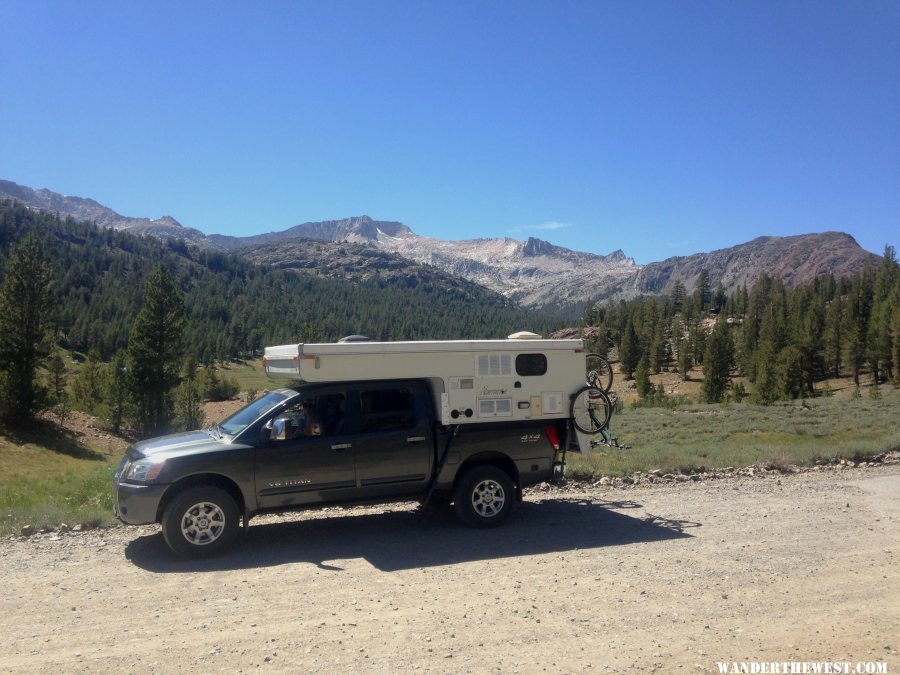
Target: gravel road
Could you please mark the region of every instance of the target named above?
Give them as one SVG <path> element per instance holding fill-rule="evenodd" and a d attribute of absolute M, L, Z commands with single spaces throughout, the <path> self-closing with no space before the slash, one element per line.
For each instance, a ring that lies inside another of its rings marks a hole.
<path fill-rule="evenodd" d="M 502 529 L 476 532 L 459 525 L 451 511 L 425 517 L 411 505 L 317 511 L 254 520 L 234 551 L 213 561 L 189 562 L 172 559 L 156 527 L 124 528 L 0 540 L 0 569 L 5 586 L 0 601 L 1 671 L 8 672 L 330 672 L 718 672 L 717 662 L 792 661 L 887 662 L 890 672 L 900 671 L 900 465 L 618 488 L 572 484 L 563 489 L 534 489 Z"/>

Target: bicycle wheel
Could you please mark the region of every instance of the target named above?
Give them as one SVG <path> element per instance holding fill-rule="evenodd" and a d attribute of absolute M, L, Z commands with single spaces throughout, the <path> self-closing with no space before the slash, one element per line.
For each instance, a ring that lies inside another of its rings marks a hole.
<path fill-rule="evenodd" d="M 588 385 L 596 387 L 608 393 L 611 387 L 613 379 L 613 373 L 611 365 L 605 358 L 598 354 L 594 353 L 589 353 L 586 357 L 586 369 L 587 373 L 586 380 Z"/>
<path fill-rule="evenodd" d="M 571 398 L 569 412 L 575 426 L 581 432 L 592 435 L 600 432 L 608 426 L 612 413 L 612 405 L 610 399 L 603 390 L 595 386 L 588 385 L 579 389 Z"/>

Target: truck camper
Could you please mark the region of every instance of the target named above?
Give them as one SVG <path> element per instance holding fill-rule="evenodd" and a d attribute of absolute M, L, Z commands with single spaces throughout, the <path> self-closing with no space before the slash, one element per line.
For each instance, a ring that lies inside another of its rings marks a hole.
<path fill-rule="evenodd" d="M 265 348 L 265 372 L 287 385 L 269 392 L 210 429 L 137 442 L 127 450 L 114 479 L 116 516 L 128 524 L 160 523 L 166 543 L 178 554 L 199 558 L 225 550 L 256 514 L 328 505 L 416 500 L 429 508 L 452 504 L 462 522 L 474 528 L 500 525 L 522 498 L 523 488 L 540 482 L 563 480 L 566 452 L 588 452 L 592 437 L 607 427 L 610 411 L 609 399 L 586 375 L 586 356 L 582 340 L 548 340 L 526 332 L 503 340 L 377 342 L 358 337 L 335 343 L 291 344 Z"/>
<path fill-rule="evenodd" d="M 282 345 L 265 348 L 264 366 L 268 376 L 292 378 L 305 383 L 342 382 L 357 380 L 420 379 L 428 382 L 435 406 L 434 415 L 442 425 L 467 424 L 503 421 L 519 421 L 560 419 L 568 417 L 570 397 L 585 384 L 585 358 L 583 341 L 578 339 L 552 340 L 518 334 L 515 338 L 503 340 L 378 342 L 357 341 L 332 343 Z"/>

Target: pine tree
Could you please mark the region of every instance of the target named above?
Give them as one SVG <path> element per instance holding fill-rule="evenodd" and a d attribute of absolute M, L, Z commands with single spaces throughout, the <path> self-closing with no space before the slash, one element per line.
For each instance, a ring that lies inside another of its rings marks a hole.
<path fill-rule="evenodd" d="M 860 379 L 860 372 L 866 360 L 867 325 L 866 296 L 862 281 L 857 277 L 852 285 L 848 297 L 847 308 L 844 314 L 844 323 L 842 332 L 844 336 L 843 355 L 844 361 L 851 369 L 854 385 L 859 387 Z"/>
<path fill-rule="evenodd" d="M 713 310 L 718 313 L 722 311 L 726 306 L 728 302 L 728 298 L 723 285 L 720 281 L 712 298 L 712 302 Z"/>
<path fill-rule="evenodd" d="M 626 380 L 631 379 L 641 357 L 641 352 L 639 340 L 633 322 L 629 320 L 625 329 L 619 351 L 620 367 Z"/>
<path fill-rule="evenodd" d="M 144 287 L 143 305 L 134 322 L 129 341 L 128 356 L 131 398 L 134 404 L 137 425 L 145 435 L 156 435 L 168 431 L 173 415 L 172 390 L 179 384 L 179 369 L 183 350 L 182 339 L 184 327 L 184 305 L 182 296 L 165 265 L 160 263 L 148 279 Z"/>
<path fill-rule="evenodd" d="M 878 382 L 882 373 L 888 381 L 891 377 L 893 367 L 891 326 L 890 326 L 892 309 L 887 298 L 876 300 L 872 310 L 867 332 L 866 355 L 873 372 L 873 379 Z"/>
<path fill-rule="evenodd" d="M 825 317 L 823 341 L 823 355 L 829 371 L 832 377 L 837 378 L 840 374 L 841 359 L 844 349 L 844 335 L 843 302 L 839 287 L 837 287 L 833 296 L 827 306 Z"/>
<path fill-rule="evenodd" d="M 65 362 L 59 350 L 56 350 L 49 359 L 47 369 L 47 377 L 49 388 L 49 403 L 52 407 L 59 421 L 62 422 L 67 418 L 69 410 L 69 398 L 66 386 L 66 367 Z"/>
<path fill-rule="evenodd" d="M 780 351 L 777 356 L 775 368 L 775 374 L 776 380 L 783 396 L 790 399 L 800 398 L 804 395 L 806 379 L 801 352 L 796 346 L 790 345 Z"/>
<path fill-rule="evenodd" d="M 105 391 L 104 372 L 99 351 L 95 346 L 89 350 L 87 358 L 82 366 L 74 383 L 73 390 L 76 405 L 91 414 L 96 414 L 98 407 L 103 400 Z"/>
<path fill-rule="evenodd" d="M 706 403 L 720 403 L 729 385 L 734 356 L 734 344 L 727 324 L 723 319 L 719 319 L 707 343 L 703 365 L 704 380 L 701 386 L 701 392 Z"/>
<path fill-rule="evenodd" d="M 676 313 L 681 311 L 686 295 L 686 290 L 684 284 L 680 281 L 676 281 L 673 286 L 670 296 L 672 303 L 674 312 Z"/>
<path fill-rule="evenodd" d="M 702 364 L 706 349 L 707 335 L 705 328 L 700 321 L 696 321 L 691 326 L 691 336 L 690 343 L 692 351 L 692 359 L 694 363 Z"/>
<path fill-rule="evenodd" d="M 892 361 L 896 367 L 894 373 L 894 380 L 895 384 L 900 384 L 900 288 L 891 296 L 893 297 L 890 330 L 892 341 Z"/>
<path fill-rule="evenodd" d="M 690 341 L 690 330 L 684 323 L 676 318 L 673 322 L 672 336 L 677 351 L 676 358 L 676 366 L 684 381 L 688 381 L 689 377 L 689 372 L 693 365 L 693 360 L 692 355 L 693 351 Z"/>
<path fill-rule="evenodd" d="M 196 369 L 196 361 L 190 356 L 185 363 L 184 376 L 176 391 L 175 397 L 177 426 L 182 430 L 191 430 L 201 428 L 204 423 L 204 417 L 201 405 L 201 398 Z"/>
<path fill-rule="evenodd" d="M 739 355 L 740 369 L 753 381 L 756 377 L 757 353 L 760 338 L 759 333 L 763 313 L 768 300 L 766 289 L 770 286 L 770 280 L 764 273 L 752 288 L 748 296 L 744 318 L 742 325 Z"/>
<path fill-rule="evenodd" d="M 657 324 L 650 347 L 649 354 L 650 361 L 649 367 L 652 372 L 657 374 L 661 372 L 666 363 L 667 357 L 666 348 L 667 342 L 664 335 L 662 322 L 660 320 Z"/>
<path fill-rule="evenodd" d="M 885 245 L 883 258 L 875 277 L 872 308 L 868 326 L 866 350 L 867 359 L 872 367 L 875 381 L 879 381 L 879 374 L 884 373 L 886 381 L 892 379 L 894 363 L 893 354 L 893 338 L 891 330 L 891 321 L 897 295 L 894 289 L 900 289 L 900 275 L 894 247 Z"/>
<path fill-rule="evenodd" d="M 50 398 L 52 405 L 57 405 L 62 402 L 66 394 L 66 367 L 64 359 L 58 350 L 53 353 L 48 362 L 47 370 Z"/>
<path fill-rule="evenodd" d="M 824 377 L 826 371 L 824 341 L 826 310 L 825 305 L 825 296 L 820 292 L 816 292 L 806 306 L 805 314 L 801 313 L 799 320 L 799 331 L 793 338 L 796 346 L 800 349 L 805 377 L 804 388 L 807 393 L 813 394 L 815 381 Z"/>
<path fill-rule="evenodd" d="M 695 283 L 693 297 L 700 317 L 702 318 L 704 313 L 709 307 L 711 303 L 711 295 L 709 274 L 706 269 L 702 269 Z"/>
<path fill-rule="evenodd" d="M 647 357 L 642 356 L 636 368 L 635 377 L 638 395 L 641 399 L 645 399 L 652 390 L 652 385 L 649 376 L 649 369 Z"/>
<path fill-rule="evenodd" d="M 774 362 L 775 354 L 770 342 L 762 342 L 757 352 L 756 377 L 751 396 L 751 401 L 758 404 L 767 405 L 780 398 L 780 390 Z"/>
<path fill-rule="evenodd" d="M 44 254 L 43 245 L 37 234 L 31 232 L 10 252 L 0 293 L 0 414 L 9 424 L 26 425 L 32 420 L 35 413 L 48 403 L 48 391 L 36 378 L 36 370 L 51 352 L 52 319 L 56 309 L 52 286 L 53 274 Z"/>

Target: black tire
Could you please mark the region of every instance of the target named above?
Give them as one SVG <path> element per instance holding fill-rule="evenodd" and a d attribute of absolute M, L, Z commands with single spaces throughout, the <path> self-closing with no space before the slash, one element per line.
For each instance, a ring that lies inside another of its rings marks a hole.
<path fill-rule="evenodd" d="M 239 530 L 240 515 L 234 499 L 222 489 L 210 486 L 202 486 L 188 489 L 176 496 L 166 508 L 161 522 L 163 535 L 168 546 L 177 554 L 191 558 L 211 557 L 219 554 L 231 546 Z"/>
<path fill-rule="evenodd" d="M 607 393 L 609 392 L 613 381 L 613 371 L 611 366 L 607 359 L 596 353 L 589 353 L 586 357 L 586 370 L 587 372 L 586 381 L 588 385 L 596 387 Z"/>
<path fill-rule="evenodd" d="M 612 415 L 612 404 L 607 394 L 597 387 L 588 385 L 579 389 L 571 398 L 569 412 L 575 426 L 581 432 L 592 435 L 599 433 L 608 426 Z"/>
<path fill-rule="evenodd" d="M 485 528 L 498 526 L 508 517 L 513 507 L 515 499 L 514 485 L 508 474 L 501 469 L 491 466 L 477 466 L 470 469 L 460 478 L 454 493 L 454 506 L 458 516 L 467 526 L 478 528 Z"/>

